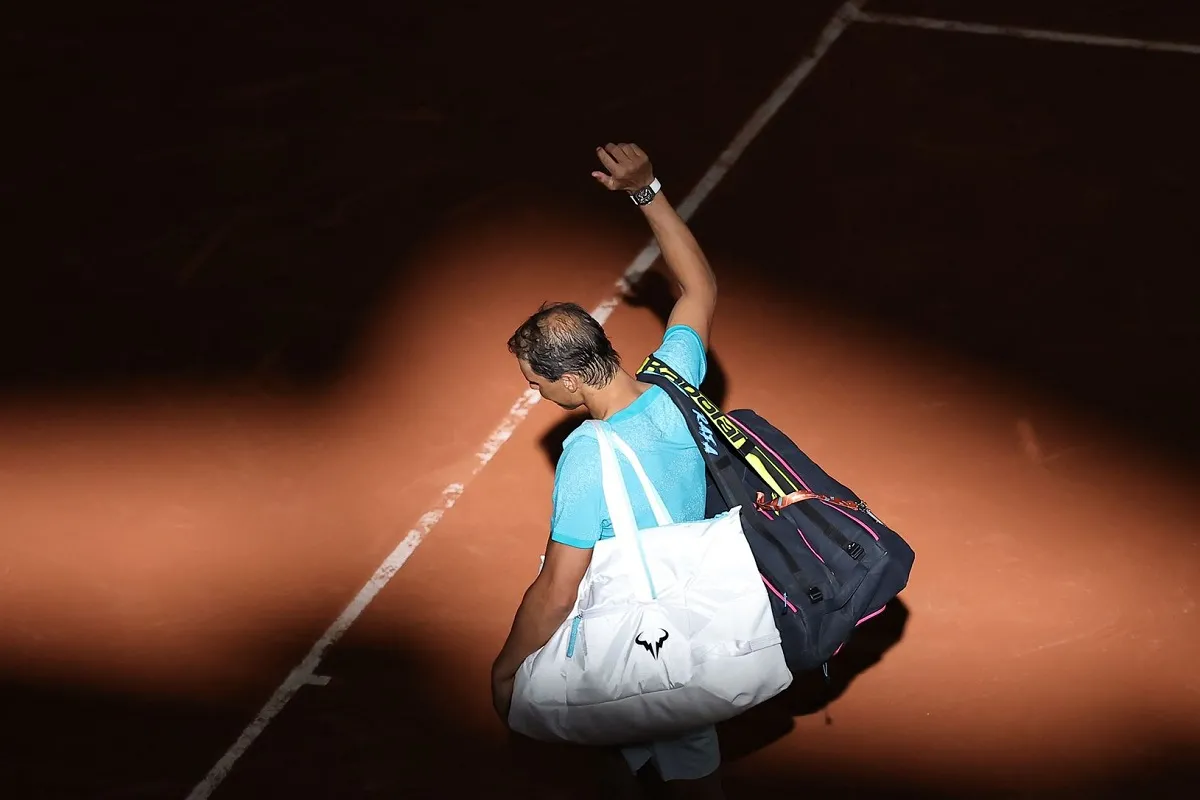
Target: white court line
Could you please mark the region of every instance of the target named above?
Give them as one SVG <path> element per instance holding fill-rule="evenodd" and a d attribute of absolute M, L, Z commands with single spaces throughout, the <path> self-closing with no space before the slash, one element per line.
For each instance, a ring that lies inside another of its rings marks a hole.
<path fill-rule="evenodd" d="M 1066 43 L 1200 55 L 1200 44 L 1183 43 L 1116 37 L 1081 33 L 1063 32 L 1014 26 L 963 22 L 897 14 L 859 11 L 854 20 L 867 23 L 909 27 L 942 31 L 970 33 Z"/>
<path fill-rule="evenodd" d="M 423 515 L 296 667 L 289 674 L 230 748 L 188 795 L 188 800 L 207 800 L 227 776 L 237 761 L 302 686 L 327 681 L 315 672 L 325 652 L 352 624 L 403 565 L 421 542 L 460 498 L 466 486 L 492 459 L 541 397 L 536 391 L 530 390 L 519 397 L 476 455 L 475 463 L 469 475 L 445 488 L 438 503 Z M 677 207 L 679 215 L 687 221 L 720 182 L 733 165 L 853 20 L 855 13 L 866 0 L 847 0 L 821 32 L 812 50 L 788 75 L 755 112 L 692 190 Z M 603 325 L 630 286 L 653 265 L 659 254 L 657 243 L 652 241 L 637 255 L 616 284 L 616 292 L 590 313 Z"/>

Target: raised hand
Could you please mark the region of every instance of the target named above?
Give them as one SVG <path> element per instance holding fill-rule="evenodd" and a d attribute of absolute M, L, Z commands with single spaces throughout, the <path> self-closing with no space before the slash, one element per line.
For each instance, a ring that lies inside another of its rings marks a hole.
<path fill-rule="evenodd" d="M 608 172 L 596 171 L 591 173 L 597 181 L 611 191 L 621 190 L 632 193 L 650 184 L 654 179 L 653 168 L 648 156 L 635 144 L 629 143 L 614 144 L 609 142 L 605 147 L 596 148 L 597 157 Z"/>

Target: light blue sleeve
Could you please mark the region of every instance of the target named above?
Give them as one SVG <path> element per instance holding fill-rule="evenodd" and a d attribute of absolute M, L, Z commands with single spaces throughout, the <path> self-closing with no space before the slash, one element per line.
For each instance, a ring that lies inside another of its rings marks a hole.
<path fill-rule="evenodd" d="M 594 436 L 580 432 L 568 438 L 556 467 L 553 495 L 553 505 L 550 537 L 552 541 L 578 548 L 591 549 L 601 537 L 606 509 L 603 497 L 599 444 Z"/>
<path fill-rule="evenodd" d="M 707 369 L 707 359 L 705 349 L 698 333 L 687 325 L 674 325 L 666 330 L 662 343 L 654 355 L 663 361 L 693 386 L 699 387 L 705 377 Z"/>

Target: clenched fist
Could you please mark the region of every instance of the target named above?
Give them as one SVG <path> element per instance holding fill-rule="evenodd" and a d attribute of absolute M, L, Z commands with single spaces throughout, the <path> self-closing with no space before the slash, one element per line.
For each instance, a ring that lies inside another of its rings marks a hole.
<path fill-rule="evenodd" d="M 599 160 L 608 172 L 596 171 L 591 173 L 596 180 L 611 191 L 622 190 L 628 192 L 634 192 L 648 185 L 654 180 L 653 169 L 649 158 L 636 144 L 626 143 L 616 144 L 610 143 L 603 147 L 598 147 L 596 151 Z"/>

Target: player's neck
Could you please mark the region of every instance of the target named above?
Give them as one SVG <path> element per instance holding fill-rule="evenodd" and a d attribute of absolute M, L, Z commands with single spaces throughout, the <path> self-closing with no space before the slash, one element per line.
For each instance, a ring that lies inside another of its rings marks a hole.
<path fill-rule="evenodd" d="M 645 391 L 650 388 L 650 384 L 641 382 L 624 370 L 619 370 L 610 383 L 603 388 L 594 390 L 585 399 L 585 404 L 591 416 L 596 419 L 605 420 L 632 404 Z"/>

